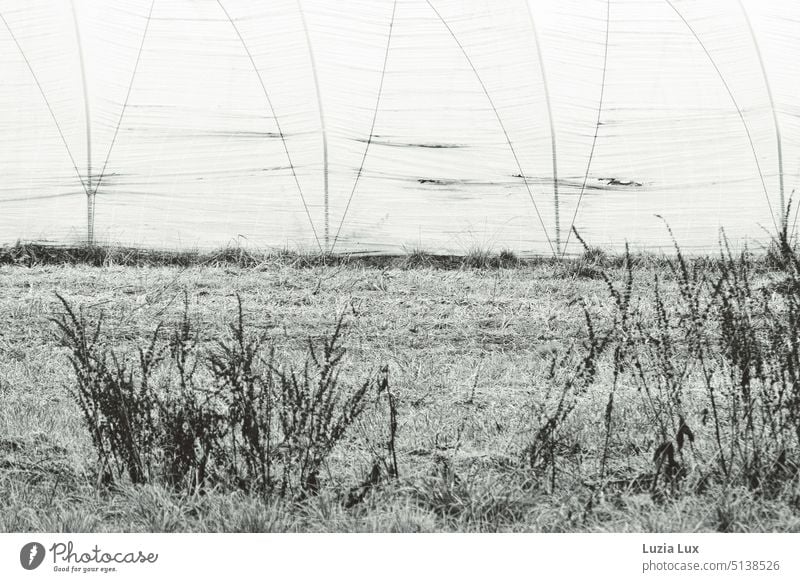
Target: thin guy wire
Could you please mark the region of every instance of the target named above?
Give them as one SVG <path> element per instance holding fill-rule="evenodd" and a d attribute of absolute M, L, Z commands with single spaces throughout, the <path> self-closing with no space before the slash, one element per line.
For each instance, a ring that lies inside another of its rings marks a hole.
<path fill-rule="evenodd" d="M 373 135 L 376 125 L 380 103 L 382 96 L 387 67 L 397 8 L 397 0 L 394 0 L 387 41 L 375 107 L 373 112 L 373 116 L 369 134 L 360 165 L 356 174 L 355 180 L 344 211 L 331 246 L 331 254 L 337 242 L 362 174 L 370 147 L 373 139 Z"/>
<path fill-rule="evenodd" d="M 781 211 L 781 226 L 785 228 L 788 218 L 786 211 L 782 139 L 781 131 L 770 81 L 768 76 L 758 40 L 748 14 L 741 0 L 737 0 L 746 23 L 752 40 L 762 73 L 770 105 L 776 136 L 776 143 L 778 163 L 779 187 Z"/>
<path fill-rule="evenodd" d="M 92 188 L 92 147 L 91 114 L 87 78 L 81 33 L 76 10 L 74 0 L 70 0 L 70 5 L 72 14 L 80 68 L 84 107 L 85 127 L 87 150 L 87 241 L 91 246 L 94 242 L 94 223 L 95 219 L 94 202 L 94 198 Z"/>
<path fill-rule="evenodd" d="M 288 148 L 285 137 L 262 76 L 248 47 L 238 27 L 233 19 L 220 0 L 216 0 L 235 32 L 248 58 L 257 77 L 274 120 L 286 154 L 288 162 L 310 225 L 315 239 L 320 250 L 323 251 L 322 245 L 316 231 L 297 173 Z"/>
<path fill-rule="evenodd" d="M 519 171 L 524 183 L 535 212 L 541 225 L 548 244 L 554 256 L 557 256 L 541 215 L 535 202 L 533 194 L 522 166 L 504 123 L 483 81 L 470 57 L 450 26 L 435 7 L 430 0 L 425 0 L 442 23 L 458 46 L 478 81 L 493 111 L 508 144 Z"/>
<path fill-rule="evenodd" d="M 685 24 L 706 55 L 709 61 L 715 70 L 730 98 L 742 123 L 748 139 L 759 176 L 774 226 L 777 231 L 777 224 L 775 221 L 774 211 L 769 196 L 764 177 L 749 128 L 742 111 L 731 89 L 715 61 L 695 30 L 684 16 L 675 6 L 671 0 L 664 0 Z"/>
<path fill-rule="evenodd" d="M 0 13 L 0 17 L 10 36 L 16 46 L 32 77 L 55 125 L 62 142 L 69 157 L 74 170 L 85 193 L 89 196 L 89 189 L 88 189 L 60 125 L 48 98 L 39 80 L 37 75 L 13 31 L 2 13 Z"/>
<path fill-rule="evenodd" d="M 606 21 L 606 26 L 602 75 L 597 117 L 592 143 L 579 195 L 567 235 L 563 253 L 565 253 L 569 243 L 579 210 L 581 202 L 585 192 L 599 134 L 599 130 L 601 123 L 606 83 L 610 32 L 610 14 L 611 0 L 607 0 Z"/>
<path fill-rule="evenodd" d="M 298 9 L 299 11 L 308 49 L 317 100 L 322 137 L 323 157 L 323 171 L 324 213 L 324 238 L 326 250 L 329 245 L 329 174 L 328 141 L 325 117 L 316 61 L 311 38 L 301 0 L 297 0 Z"/>
<path fill-rule="evenodd" d="M 130 81 L 120 115 L 118 119 L 112 139 L 109 146 L 101 172 L 94 188 L 94 192 L 95 196 L 104 178 L 111 154 L 116 142 L 126 110 L 128 105 L 135 79 L 143 52 L 145 42 L 151 22 L 152 16 L 154 10 L 155 0 L 152 0 L 138 52 Z"/>
<path fill-rule="evenodd" d="M 542 78 L 547 113 L 551 140 L 554 207 L 555 233 L 555 243 L 557 254 L 561 253 L 560 207 L 557 148 L 557 140 L 549 87 L 547 80 L 546 71 L 538 32 L 530 3 L 528 0 L 523 0 L 526 5 L 532 30 L 538 62 Z"/>

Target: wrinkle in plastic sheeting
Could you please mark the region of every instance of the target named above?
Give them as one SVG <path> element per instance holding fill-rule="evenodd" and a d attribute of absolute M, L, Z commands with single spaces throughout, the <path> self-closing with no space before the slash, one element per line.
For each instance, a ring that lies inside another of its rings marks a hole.
<path fill-rule="evenodd" d="M 800 178 L 800 38 L 796 33 L 800 4 L 786 0 L 498 0 L 277 0 L 267 3 L 239 0 L 0 0 L 0 242 L 102 243 L 173 249 L 211 249 L 235 243 L 255 247 L 392 253 L 408 247 L 459 254 L 477 246 L 540 255 L 581 252 L 581 245 L 570 233 L 573 225 L 590 244 L 614 248 L 669 249 L 672 243 L 661 215 L 685 249 L 699 253 L 717 248 L 721 228 L 736 246 L 762 240 L 780 226 Z"/>

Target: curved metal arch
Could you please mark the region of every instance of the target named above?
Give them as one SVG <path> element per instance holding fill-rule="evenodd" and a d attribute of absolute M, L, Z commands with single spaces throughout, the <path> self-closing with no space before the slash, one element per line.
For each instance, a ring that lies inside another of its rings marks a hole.
<path fill-rule="evenodd" d="M 759 43 L 749 16 L 743 4 L 742 0 L 737 0 L 739 6 L 749 31 L 760 66 L 769 102 L 776 134 L 776 146 L 778 166 L 780 200 L 781 210 L 781 225 L 783 229 L 787 227 L 786 221 L 788 217 L 786 215 L 787 210 L 785 196 L 782 135 L 771 85 Z"/>
<path fill-rule="evenodd" d="M 73 23 L 77 47 L 83 97 L 87 156 L 86 164 L 87 174 L 87 244 L 94 245 L 94 194 L 92 190 L 92 143 L 91 120 L 91 112 L 85 63 L 81 33 L 76 10 L 74 0 L 69 0 L 73 19 Z"/>
<path fill-rule="evenodd" d="M 326 251 L 329 246 L 329 170 L 328 147 L 328 139 L 327 128 L 316 61 L 310 34 L 301 0 L 296 0 L 307 45 L 317 101 L 322 142 L 323 168 L 324 223 L 324 239 Z"/>
<path fill-rule="evenodd" d="M 534 43 L 541 75 L 545 99 L 546 110 L 548 118 L 551 141 L 552 172 L 553 178 L 554 211 L 555 231 L 555 245 L 557 254 L 562 254 L 561 249 L 560 208 L 557 145 L 556 131 L 551 100 L 544 59 L 541 49 L 541 45 L 537 28 L 530 2 L 527 0 L 522 0 L 526 5 L 533 34 Z"/>

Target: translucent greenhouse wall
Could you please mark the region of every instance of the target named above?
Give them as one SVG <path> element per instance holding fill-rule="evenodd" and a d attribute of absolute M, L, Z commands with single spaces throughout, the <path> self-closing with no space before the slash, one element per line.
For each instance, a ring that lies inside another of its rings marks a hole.
<path fill-rule="evenodd" d="M 699 251 L 716 247 L 721 226 L 732 241 L 762 240 L 779 227 L 800 175 L 800 3 L 787 0 L 61 0 L 0 0 L 0 242 L 43 241 L 66 244 L 86 242 L 189 249 L 244 244 L 250 247 L 395 252 L 407 247 L 459 254 L 477 248 L 547 254 L 579 251 L 571 226 L 594 244 L 659 249 L 671 244 L 663 221 L 667 221 L 684 247 Z"/>

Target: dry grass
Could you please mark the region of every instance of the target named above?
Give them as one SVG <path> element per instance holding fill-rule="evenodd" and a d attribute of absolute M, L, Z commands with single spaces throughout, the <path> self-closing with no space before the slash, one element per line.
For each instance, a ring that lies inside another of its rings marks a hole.
<path fill-rule="evenodd" d="M 616 387 L 613 422 L 625 421 L 625 430 L 607 441 L 609 392 L 615 384 L 613 364 L 602 362 L 593 384 L 562 423 L 554 464 L 544 481 L 521 461 L 520 454 L 531 441 L 538 418 L 546 415 L 562 373 L 553 374 L 550 362 L 588 339 L 581 301 L 598 321 L 613 316 L 614 308 L 599 268 L 618 286 L 626 277 L 617 257 L 568 262 L 469 259 L 476 264 L 424 257 L 365 260 L 305 260 L 294 256 L 210 261 L 170 260 L 160 267 L 152 257 L 94 260 L 32 257 L 30 251 L 3 262 L 29 266 L 0 266 L 0 531 L 800 531 L 798 482 L 789 480 L 780 494 L 764 496 L 738 483 L 711 483 L 703 490 L 656 496 L 636 484 L 635 476 L 652 471 L 652 456 L 660 436 L 640 404 L 641 396 L 633 385 Z M 209 347 L 237 317 L 237 293 L 254 333 L 263 333 L 280 357 L 301 363 L 308 338 L 323 339 L 349 303 L 354 309 L 344 331 L 346 373 L 362 378 L 387 364 L 398 409 L 396 448 L 400 479 L 382 483 L 350 506 L 347 494 L 369 474 L 376 448 L 382 447 L 387 420 L 379 415 L 360 420 L 345 446 L 335 448 L 325 466 L 320 494 L 299 501 L 212 489 L 201 495 L 172 490 L 157 484 L 97 487 L 95 455 L 79 409 L 66 391 L 74 382 L 65 351 L 58 346 L 50 319 L 60 308 L 55 292 L 92 314 L 106 313 L 108 341 L 114 345 L 147 341 L 158 320 L 177 327 L 182 319 L 184 292 L 202 333 L 198 340 Z M 653 276 L 659 274 L 663 302 L 678 298 L 678 285 L 662 261 L 638 259 L 632 292 L 651 297 Z M 602 489 L 586 479 L 602 457 L 607 465 Z M 689 425 L 700 426 L 702 409 L 689 407 Z M 698 431 L 698 440 L 711 438 L 706 428 Z"/>

